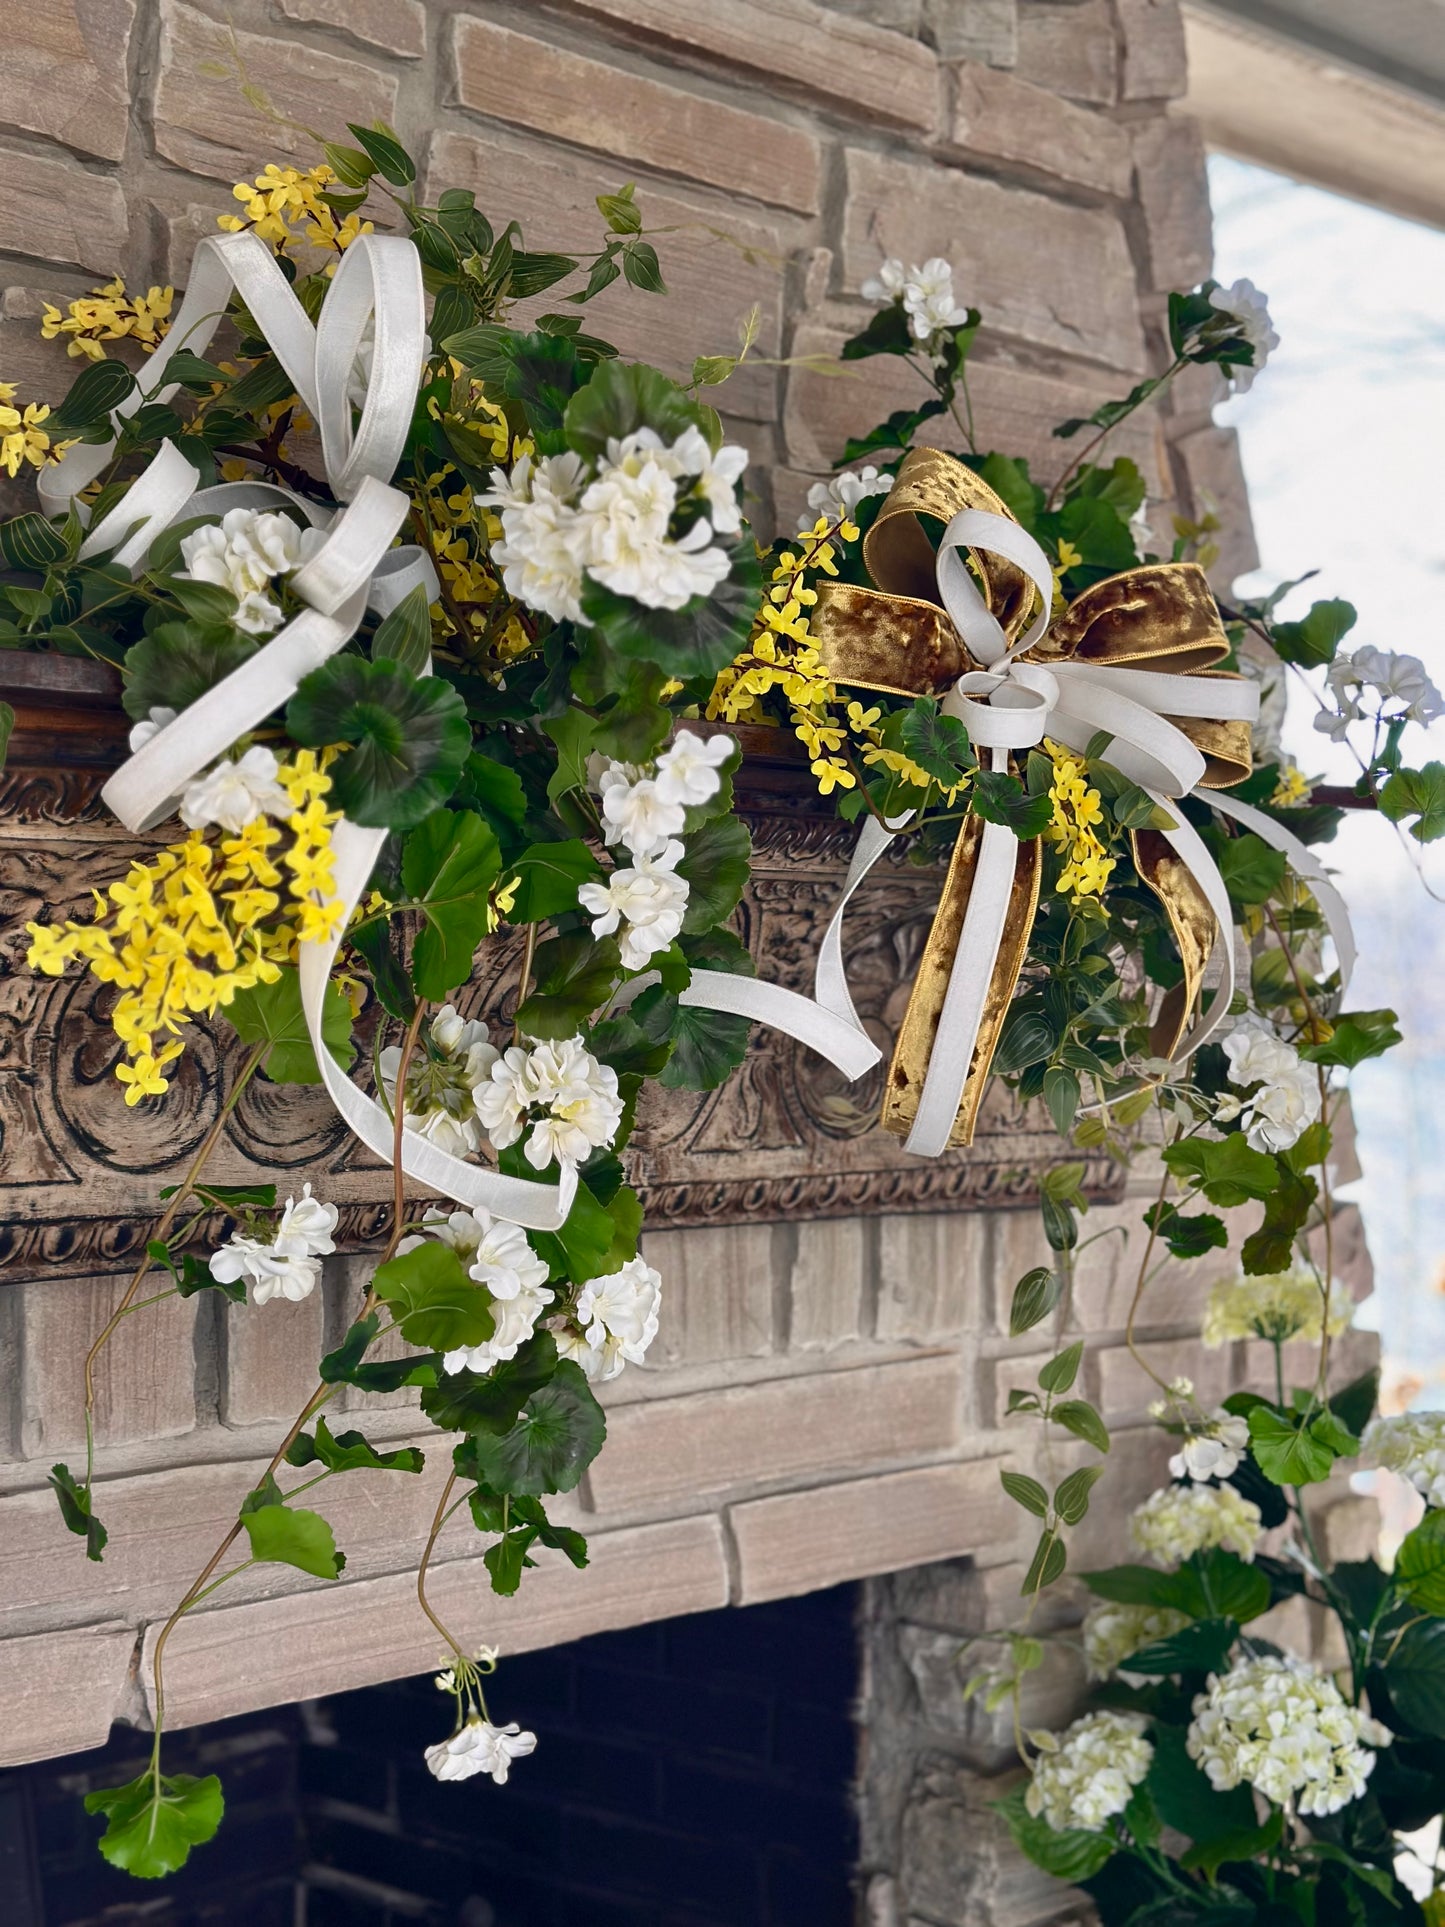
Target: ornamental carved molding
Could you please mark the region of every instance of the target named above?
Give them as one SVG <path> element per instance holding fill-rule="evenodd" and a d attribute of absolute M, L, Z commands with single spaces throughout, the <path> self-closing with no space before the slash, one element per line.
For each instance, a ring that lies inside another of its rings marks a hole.
<path fill-rule="evenodd" d="M 89 915 L 92 893 L 153 846 L 118 827 L 98 799 L 107 769 L 24 762 L 0 775 L 0 1279 L 94 1274 L 128 1266 L 143 1243 L 161 1187 L 178 1179 L 213 1120 L 239 1044 L 196 1023 L 166 1099 L 127 1109 L 114 1071 L 119 1049 L 104 1019 L 114 992 L 86 977 L 38 978 L 25 967 L 26 921 Z M 790 1039 L 759 1029 L 744 1067 L 719 1090 L 701 1095 L 649 1088 L 626 1159 L 654 1227 L 678 1227 L 893 1212 L 955 1211 L 1023 1204 L 1035 1195 L 1034 1171 L 1060 1151 L 1047 1118 L 1021 1109 L 1000 1086 L 990 1092 L 973 1147 L 920 1161 L 875 1127 L 884 1067 L 854 1085 Z M 355 1250 L 377 1243 L 390 1206 L 390 1172 L 352 1139 L 320 1090 L 256 1081 L 244 1093 L 210 1169 L 216 1183 L 238 1183 L 274 1173 L 282 1194 L 306 1180 L 341 1209 L 338 1243 Z M 755 870 L 738 922 L 763 973 L 792 989 L 809 990 L 813 959 L 839 891 L 855 831 L 778 785 L 741 805 L 755 840 Z M 900 858 L 881 863 L 850 909 L 846 948 L 858 1011 L 887 1055 L 932 915 L 940 878 Z M 469 1014 L 510 1023 L 520 960 L 520 939 L 509 936 L 484 944 L 459 1005 Z M 1091 1196 L 1116 1193 L 1114 1169 L 1100 1158 L 1087 1171 Z M 358 1026 L 359 1067 L 369 1060 L 376 1012 L 365 1008 Z M 193 1234 L 198 1246 L 213 1241 L 217 1226 L 200 1223 Z"/>

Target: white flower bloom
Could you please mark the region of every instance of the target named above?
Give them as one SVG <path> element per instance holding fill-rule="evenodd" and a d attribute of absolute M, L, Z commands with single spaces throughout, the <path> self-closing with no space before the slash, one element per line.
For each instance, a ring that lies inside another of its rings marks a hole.
<path fill-rule="evenodd" d="M 671 454 L 682 474 L 695 478 L 695 487 L 705 503 L 713 530 L 718 534 L 736 534 L 742 525 L 736 490 L 748 461 L 748 450 L 738 445 L 722 444 L 715 454 L 697 426 L 690 426 L 672 447 Z"/>
<path fill-rule="evenodd" d="M 443 1354 L 444 1372 L 453 1373 L 465 1369 L 475 1372 L 489 1371 L 497 1364 L 514 1358 L 521 1345 L 533 1335 L 538 1319 L 554 1300 L 554 1293 L 528 1282 L 508 1297 L 493 1297 L 494 1330 L 491 1337 L 478 1346 L 457 1348 Z M 541 1266 L 542 1276 L 546 1276 L 546 1266 Z"/>
<path fill-rule="evenodd" d="M 1293 1070 L 1299 1061 L 1296 1051 L 1265 1021 L 1251 1014 L 1239 1020 L 1221 1041 L 1229 1063 L 1228 1080 L 1239 1086 L 1270 1081 L 1281 1074 Z"/>
<path fill-rule="evenodd" d="M 263 814 L 288 818 L 296 812 L 294 802 L 276 780 L 279 766 L 273 751 L 257 744 L 236 761 L 224 757 L 202 776 L 189 783 L 183 793 L 179 813 L 188 829 L 201 829 L 214 822 L 234 834 Z"/>
<path fill-rule="evenodd" d="M 1301 1064 L 1292 1071 L 1263 1086 L 1251 1096 L 1245 1109 L 1246 1141 L 1255 1151 L 1278 1152 L 1289 1149 L 1321 1114 L 1321 1099 L 1318 1078 L 1311 1068 Z"/>
<path fill-rule="evenodd" d="M 1090 1608 L 1082 1624 L 1082 1640 L 1087 1672 L 1090 1679 L 1105 1680 L 1117 1674 L 1127 1682 L 1132 1678 L 1123 1662 L 1150 1644 L 1168 1637 L 1189 1623 L 1189 1615 L 1177 1610 L 1101 1600 Z"/>
<path fill-rule="evenodd" d="M 1247 1420 L 1220 1409 L 1208 1417 L 1191 1419 L 1179 1450 L 1168 1462 L 1172 1477 L 1204 1483 L 1214 1479 L 1226 1480 L 1237 1468 L 1247 1449 L 1250 1435 Z"/>
<path fill-rule="evenodd" d="M 903 306 L 909 317 L 912 333 L 919 341 L 925 341 L 940 330 L 960 327 L 967 321 L 967 310 L 955 300 L 952 265 L 941 257 L 932 257 L 919 268 L 911 268 L 902 292 Z"/>
<path fill-rule="evenodd" d="M 524 1229 L 497 1217 L 479 1206 L 469 1211 L 455 1211 L 443 1220 L 428 1219 L 425 1225 L 426 1235 L 448 1245 L 459 1256 L 472 1279 L 485 1286 L 495 1298 L 509 1302 L 525 1290 L 535 1290 L 546 1284 L 548 1268 L 531 1247 Z M 423 1244 L 425 1238 L 413 1235 L 401 1240 L 397 1251 L 402 1254 Z"/>
<path fill-rule="evenodd" d="M 678 730 L 673 744 L 656 759 L 655 794 L 663 806 L 696 807 L 708 802 L 717 794 L 721 784 L 720 769 L 736 747 L 733 737 L 720 732 L 706 738 L 689 729 Z"/>
<path fill-rule="evenodd" d="M 429 1771 L 441 1782 L 463 1781 L 481 1773 L 489 1774 L 496 1784 L 505 1785 L 512 1760 L 532 1754 L 537 1744 L 535 1734 L 521 1730 L 515 1721 L 499 1728 L 474 1713 L 449 1740 L 425 1749 L 424 1758 Z"/>
<path fill-rule="evenodd" d="M 860 291 L 863 298 L 882 303 L 890 302 L 901 296 L 909 273 L 901 259 L 889 257 L 881 263 L 877 275 L 864 281 Z"/>
<path fill-rule="evenodd" d="M 674 838 L 654 857 L 636 857 L 632 868 L 615 869 L 604 884 L 582 884 L 578 893 L 580 907 L 593 914 L 592 931 L 594 938 L 611 935 L 624 925 L 620 944 L 622 965 L 629 970 L 642 970 L 652 955 L 667 949 L 680 933 L 689 894 L 688 882 L 675 872 L 684 852 L 684 845 Z"/>
<path fill-rule="evenodd" d="M 404 1125 L 449 1155 L 463 1159 L 480 1149 L 481 1137 L 472 1095 L 473 1088 L 489 1075 L 500 1054 L 489 1040 L 487 1026 L 479 1020 L 463 1020 L 450 1003 L 437 1014 L 428 1028 L 428 1045 L 413 1051 L 408 1067 Z M 397 1045 L 382 1049 L 378 1061 L 382 1085 L 389 1103 L 394 1107 L 401 1052 Z"/>
<path fill-rule="evenodd" d="M 600 774 L 599 787 L 604 839 L 609 846 L 620 841 L 636 857 L 655 855 L 670 838 L 681 835 L 685 821 L 684 804 L 665 795 L 658 779 L 637 775 L 629 766 L 611 762 Z M 669 785 L 670 795 L 676 787 Z"/>
<path fill-rule="evenodd" d="M 275 1249 L 289 1256 L 310 1257 L 329 1254 L 335 1251 L 333 1236 L 339 1217 L 339 1208 L 311 1197 L 311 1184 L 306 1182 L 300 1199 L 288 1198 L 276 1232 Z"/>
<path fill-rule="evenodd" d="M 577 1357 L 589 1377 L 605 1380 L 620 1374 L 625 1362 L 641 1363 L 658 1330 L 662 1276 L 640 1257 L 634 1257 L 616 1272 L 588 1281 L 578 1299 L 575 1316 L 585 1339 L 585 1350 L 568 1347 L 569 1355 Z"/>
<path fill-rule="evenodd" d="M 478 498 L 481 505 L 499 509 L 504 539 L 494 546 L 493 554 L 502 567 L 504 587 L 528 607 L 558 620 L 582 621 L 580 599 L 587 543 L 585 526 L 577 508 L 577 495 L 586 474 L 582 458 L 573 451 L 533 461 L 530 456 L 519 457 L 510 474 L 499 468 L 492 470 L 490 492 Z"/>
<path fill-rule="evenodd" d="M 209 1266 L 212 1276 L 221 1284 L 244 1280 L 251 1288 L 251 1303 L 260 1306 L 276 1296 L 297 1303 L 309 1296 L 320 1278 L 321 1268 L 319 1258 L 281 1250 L 279 1245 L 236 1233 L 210 1257 Z"/>
<path fill-rule="evenodd" d="M 815 483 L 808 491 L 807 502 L 810 514 L 801 520 L 798 534 L 810 533 L 820 516 L 826 516 L 830 523 L 853 519 L 860 502 L 876 495 L 885 495 L 891 490 L 894 478 L 869 465 L 858 471 L 846 470 L 827 480 Z"/>
<path fill-rule="evenodd" d="M 1112 1817 L 1123 1812 L 1152 1763 L 1154 1748 L 1145 1736 L 1146 1722 L 1141 1715 L 1099 1710 L 1074 1722 L 1061 1737 L 1041 1736 L 1042 1749 L 1034 1762 L 1025 1801 L 1029 1814 L 1044 1817 L 1052 1829 L 1101 1831 Z"/>
<path fill-rule="evenodd" d="M 695 596 L 709 595 L 730 572 L 730 560 L 723 549 L 711 546 L 713 526 L 704 515 L 678 539 L 668 533 L 679 498 L 677 479 L 683 468 L 674 451 L 663 448 L 654 431 L 645 428 L 619 442 L 608 442 L 608 464 L 584 492 L 581 505 L 586 541 L 585 566 L 589 574 L 615 592 L 652 608 L 679 609 Z"/>
<path fill-rule="evenodd" d="M 544 1042 L 530 1049 L 515 1045 L 493 1064 L 487 1081 L 478 1084 L 473 1093 L 478 1118 L 496 1148 L 505 1148 L 519 1139 L 530 1120 L 533 1126 L 525 1148 L 528 1160 L 540 1171 L 556 1158 L 564 1162 L 582 1162 L 594 1148 L 610 1143 L 623 1116 L 617 1077 L 611 1067 L 599 1063 L 576 1037 L 558 1042 Z"/>
<path fill-rule="evenodd" d="M 1264 366 L 1272 350 L 1280 344 L 1272 325 L 1265 296 L 1247 279 L 1239 279 L 1228 288 L 1215 288 L 1209 295 L 1210 305 L 1236 325 L 1238 334 L 1253 348 L 1253 365 L 1230 367 L 1226 370 L 1237 392 L 1248 392 L 1255 376 Z"/>
<path fill-rule="evenodd" d="M 267 634 L 283 621 L 283 609 L 265 592 L 274 578 L 292 573 L 310 557 L 325 539 L 321 530 L 301 527 L 286 514 L 239 508 L 229 511 L 219 523 L 199 528 L 181 540 L 181 554 L 186 567 L 180 573 L 190 579 L 210 583 L 231 591 L 240 605 L 233 619 L 237 627 L 254 634 Z"/>
<path fill-rule="evenodd" d="M 1337 656 L 1327 670 L 1327 681 L 1340 707 L 1340 718 L 1316 717 L 1316 726 L 1337 737 L 1336 719 L 1343 724 L 1357 719 L 1362 714 L 1353 692 L 1367 688 L 1374 690 L 1383 704 L 1395 701 L 1403 706 L 1389 714 L 1426 725 L 1445 712 L 1445 702 L 1419 658 L 1414 655 L 1364 646 L 1350 654 Z"/>
<path fill-rule="evenodd" d="M 1321 1338 L 1322 1313 L 1327 1317 L 1330 1336 L 1337 1336 L 1349 1325 L 1355 1308 L 1347 1290 L 1337 1280 L 1332 1283 L 1327 1307 L 1318 1281 L 1311 1271 L 1294 1270 L 1275 1274 L 1222 1279 L 1212 1287 L 1205 1311 L 1202 1336 L 1205 1344 L 1214 1349 L 1226 1343 L 1257 1337 L 1282 1343 L 1298 1336 L 1316 1342 Z"/>
<path fill-rule="evenodd" d="M 1406 1478 L 1431 1506 L 1445 1506 L 1445 1411 L 1430 1411 L 1375 1418 L 1366 1428 L 1361 1450 L 1377 1459 L 1380 1464 Z"/>
<path fill-rule="evenodd" d="M 1130 1519 L 1130 1538 L 1136 1550 L 1168 1570 L 1202 1549 L 1224 1547 L 1252 1563 L 1263 1528 L 1259 1507 L 1230 1486 L 1191 1485 L 1160 1488 L 1134 1510 Z"/>
<path fill-rule="evenodd" d="M 1282 1656 L 1238 1659 L 1226 1675 L 1210 1675 L 1208 1690 L 1195 1698 L 1185 1748 L 1216 1790 L 1224 1791 L 1245 1783 L 1278 1805 L 1293 1805 L 1302 1816 L 1331 1815 L 1363 1794 L 1376 1757 L 1372 1749 L 1391 1743 L 1390 1731 L 1364 1711 L 1346 1703 L 1333 1679 L 1304 1660 Z"/>
<path fill-rule="evenodd" d="M 176 719 L 178 712 L 166 706 L 154 705 L 150 709 L 147 717 L 135 723 L 129 732 L 128 745 L 132 753 L 136 752 Z"/>

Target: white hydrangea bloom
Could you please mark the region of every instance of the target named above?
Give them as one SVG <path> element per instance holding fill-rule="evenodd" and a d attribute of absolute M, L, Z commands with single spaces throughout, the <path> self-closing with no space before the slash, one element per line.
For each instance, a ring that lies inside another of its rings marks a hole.
<path fill-rule="evenodd" d="M 488 1774 L 498 1786 L 506 1783 L 512 1760 L 532 1754 L 537 1744 L 535 1733 L 521 1730 L 515 1721 L 499 1728 L 474 1713 L 451 1738 L 426 1749 L 424 1755 L 427 1768 L 437 1780 L 447 1782 L 462 1781 L 483 1773 Z"/>
<path fill-rule="evenodd" d="M 801 519 L 798 534 L 810 533 L 820 516 L 826 516 L 830 523 L 853 519 L 860 502 L 876 495 L 885 495 L 891 490 L 894 478 L 869 465 L 858 471 L 846 470 L 825 481 L 816 482 L 809 490 L 807 498 L 809 514 Z"/>
<path fill-rule="evenodd" d="M 688 881 L 675 873 L 685 849 L 682 842 L 673 838 L 656 856 L 635 857 L 633 867 L 615 869 L 604 884 L 588 883 L 578 888 L 579 906 L 593 915 L 592 934 L 595 939 L 622 930 L 620 945 L 622 965 L 628 970 L 642 970 L 653 955 L 668 948 L 680 933 L 689 894 Z"/>
<path fill-rule="evenodd" d="M 1089 1678 L 1102 1681 L 1118 1674 L 1127 1681 L 1131 1676 L 1122 1662 L 1156 1641 L 1165 1639 L 1190 1622 L 1187 1614 L 1176 1610 L 1101 1600 L 1090 1608 L 1082 1624 L 1083 1651 Z"/>
<path fill-rule="evenodd" d="M 1043 1817 L 1055 1831 L 1101 1831 L 1112 1817 L 1125 1811 L 1134 1790 L 1147 1775 L 1155 1750 L 1145 1736 L 1146 1722 L 1140 1715 L 1098 1710 L 1077 1720 L 1060 1736 L 1036 1735 L 1040 1748 L 1024 1800 L 1029 1814 Z"/>
<path fill-rule="evenodd" d="M 299 1303 L 311 1294 L 322 1273 L 319 1258 L 281 1249 L 278 1245 L 237 1232 L 212 1255 L 208 1263 L 211 1274 L 219 1283 L 226 1284 L 244 1280 L 251 1289 L 251 1303 L 261 1305 L 276 1297 Z"/>
<path fill-rule="evenodd" d="M 415 1049 L 408 1064 L 404 1125 L 448 1154 L 463 1159 L 479 1150 L 482 1137 L 471 1092 L 488 1075 L 499 1056 L 483 1021 L 462 1019 L 453 1005 L 447 1004 L 429 1024 L 429 1048 Z M 379 1071 L 387 1100 L 394 1108 L 401 1053 L 399 1046 L 388 1046 L 379 1054 Z"/>
<path fill-rule="evenodd" d="M 736 748 L 734 738 L 720 731 L 707 738 L 690 729 L 680 729 L 670 747 L 658 756 L 654 781 L 656 795 L 663 806 L 697 807 L 711 800 L 721 787 L 721 767 Z"/>
<path fill-rule="evenodd" d="M 653 856 L 684 829 L 685 811 L 671 786 L 667 795 L 656 778 L 645 776 L 631 766 L 614 762 L 605 765 L 598 779 L 604 839 L 608 846 L 620 842 L 636 857 Z"/>
<path fill-rule="evenodd" d="M 128 745 L 132 753 L 136 752 L 174 721 L 178 713 L 175 709 L 161 705 L 152 705 L 146 718 L 135 723 L 129 732 Z"/>
<path fill-rule="evenodd" d="M 1322 1314 L 1326 1315 L 1330 1336 L 1337 1336 L 1348 1327 L 1355 1308 L 1347 1290 L 1336 1279 L 1331 1286 L 1327 1305 L 1315 1274 L 1302 1269 L 1274 1274 L 1221 1279 L 1211 1289 L 1203 1322 L 1202 1341 L 1211 1348 L 1255 1337 L 1283 1343 L 1298 1336 L 1316 1342 L 1320 1339 Z"/>
<path fill-rule="evenodd" d="M 1211 1415 L 1190 1417 L 1179 1451 L 1169 1461 L 1170 1474 L 1177 1480 L 1188 1479 L 1201 1483 L 1216 1479 L 1226 1480 L 1238 1467 L 1248 1447 L 1249 1428 L 1246 1420 L 1219 1408 Z"/>
<path fill-rule="evenodd" d="M 1406 1478 L 1431 1506 L 1445 1506 L 1445 1411 L 1429 1411 L 1374 1418 L 1367 1427 L 1362 1440 L 1362 1452 L 1374 1457 L 1380 1464 Z"/>
<path fill-rule="evenodd" d="M 1293 1805 L 1302 1816 L 1333 1814 L 1363 1794 L 1377 1755 L 1370 1749 L 1390 1744 L 1390 1730 L 1342 1697 L 1333 1679 L 1302 1659 L 1282 1656 L 1239 1659 L 1225 1676 L 1211 1675 L 1208 1689 L 1193 1700 L 1194 1717 L 1186 1735 L 1186 1749 L 1218 1791 L 1248 1784 L 1278 1805 Z"/>
<path fill-rule="evenodd" d="M 582 1336 L 564 1345 L 559 1337 L 559 1349 L 579 1362 L 590 1379 L 605 1381 L 618 1375 L 626 1362 L 641 1363 L 658 1330 L 662 1276 L 640 1257 L 634 1257 L 617 1271 L 587 1282 L 577 1300 L 576 1319 Z"/>
<path fill-rule="evenodd" d="M 256 744 L 237 760 L 224 757 L 207 772 L 189 783 L 183 792 L 179 813 L 186 827 L 197 831 L 213 823 L 235 834 L 263 814 L 287 818 L 294 814 L 296 805 L 277 781 L 279 763 L 271 749 Z"/>
<path fill-rule="evenodd" d="M 1259 1018 L 1250 1015 L 1235 1025 L 1223 1040 L 1230 1082 L 1240 1087 L 1259 1085 L 1242 1104 L 1223 1099 L 1215 1112 L 1221 1122 L 1242 1115 L 1250 1147 L 1271 1153 L 1288 1149 L 1320 1115 L 1321 1103 L 1318 1075 L 1312 1067 L 1303 1064 L 1296 1049 Z"/>
<path fill-rule="evenodd" d="M 238 508 L 225 513 L 220 523 L 199 528 L 181 540 L 182 576 L 228 589 L 239 601 L 234 624 L 250 634 L 268 634 L 284 621 L 282 608 L 266 592 L 273 579 L 292 573 L 312 555 L 325 539 L 320 529 L 303 529 L 285 513 Z"/>
<path fill-rule="evenodd" d="M 311 1197 L 311 1185 L 307 1181 L 299 1198 L 288 1198 L 276 1231 L 275 1248 L 291 1256 L 310 1257 L 330 1254 L 335 1251 L 333 1235 L 339 1219 L 339 1208 Z"/>
<path fill-rule="evenodd" d="M 1248 279 L 1242 278 L 1227 288 L 1216 288 L 1209 294 L 1210 305 L 1236 325 L 1238 334 L 1253 348 L 1253 365 L 1230 367 L 1226 370 L 1237 392 L 1247 392 L 1272 351 L 1279 345 L 1279 338 L 1272 325 L 1265 295 Z"/>
<path fill-rule="evenodd" d="M 504 539 L 493 547 L 493 555 L 502 567 L 504 586 L 526 606 L 558 620 L 582 621 L 580 600 L 588 537 L 576 500 L 586 476 L 581 456 L 569 450 L 536 462 L 527 454 L 519 458 L 510 473 L 500 468 L 492 470 L 490 491 L 478 499 L 481 505 L 499 509 Z"/>
<path fill-rule="evenodd" d="M 580 1163 L 595 1149 L 611 1142 L 622 1117 L 616 1072 L 593 1057 L 577 1036 L 567 1040 L 542 1042 L 533 1047 L 513 1046 L 491 1066 L 489 1078 L 475 1087 L 473 1095 L 477 1116 L 494 1146 L 501 1149 L 517 1141 L 530 1122 L 532 1127 L 524 1149 L 529 1162 L 540 1171 L 553 1161 Z"/>
<path fill-rule="evenodd" d="M 1198 1551 L 1221 1546 L 1252 1563 L 1263 1528 L 1259 1507 L 1230 1486 L 1190 1485 L 1169 1486 L 1156 1491 L 1136 1508 L 1130 1517 L 1130 1536 L 1135 1549 L 1166 1570 L 1174 1567 Z"/>

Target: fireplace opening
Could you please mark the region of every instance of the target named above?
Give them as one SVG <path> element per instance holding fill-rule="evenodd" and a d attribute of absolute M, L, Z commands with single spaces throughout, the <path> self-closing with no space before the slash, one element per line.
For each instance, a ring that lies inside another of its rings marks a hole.
<path fill-rule="evenodd" d="M 148 1753 L 147 1735 L 117 1726 L 107 1747 L 0 1775 L 0 1882 L 4 1927 L 847 1927 L 854 1915 L 856 1710 L 859 1682 L 858 1587 L 846 1586 L 782 1602 L 689 1616 L 509 1658 L 505 1655 L 488 1695 L 494 1719 L 517 1719 L 539 1736 L 536 1753 L 516 1763 L 505 1788 L 483 1778 L 441 1786 L 426 1772 L 422 1750 L 446 1734 L 452 1704 L 427 1675 L 177 1732 L 167 1738 L 167 1771 L 220 1774 L 229 1808 L 222 1832 L 167 1883 L 140 1883 L 104 1865 L 94 1847 L 101 1823 L 84 1815 L 80 1795 L 138 1774 Z"/>

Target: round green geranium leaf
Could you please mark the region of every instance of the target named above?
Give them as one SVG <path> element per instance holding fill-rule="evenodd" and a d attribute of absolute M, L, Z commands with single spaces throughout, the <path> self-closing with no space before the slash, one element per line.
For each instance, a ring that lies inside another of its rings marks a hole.
<path fill-rule="evenodd" d="M 715 448 L 717 444 L 717 418 L 714 411 L 691 400 L 677 384 L 651 366 L 611 359 L 599 363 L 588 381 L 565 405 L 566 445 L 594 459 L 604 457 L 609 440 L 620 440 L 644 427 L 651 427 L 667 444 L 676 440 L 691 425 L 699 428 Z"/>
<path fill-rule="evenodd" d="M 303 679 L 287 709 L 287 725 L 295 741 L 308 746 L 346 743 L 352 745 L 331 768 L 332 800 L 361 826 L 411 829 L 453 793 L 472 742 L 463 700 L 444 680 L 417 676 L 388 658 L 373 662 L 345 654 L 332 659 Z"/>
<path fill-rule="evenodd" d="M 228 624 L 187 619 L 162 623 L 127 650 L 123 670 L 125 685 L 122 701 L 128 715 L 143 721 L 156 706 L 182 711 L 252 657 L 258 646 L 256 639 Z"/>

